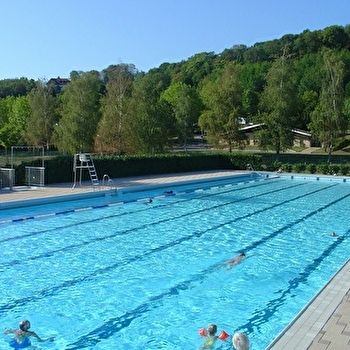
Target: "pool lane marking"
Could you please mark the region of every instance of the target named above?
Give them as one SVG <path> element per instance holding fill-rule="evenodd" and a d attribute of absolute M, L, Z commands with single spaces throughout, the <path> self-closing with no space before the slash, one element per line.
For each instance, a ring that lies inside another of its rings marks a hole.
<path fill-rule="evenodd" d="M 269 301 L 266 306 L 260 310 L 256 310 L 253 317 L 251 317 L 247 323 L 242 325 L 237 325 L 237 330 L 246 331 L 248 334 L 253 332 L 257 328 L 259 329 L 261 325 L 265 324 L 274 314 L 278 307 L 283 301 L 287 299 L 288 295 L 294 290 L 302 284 L 307 282 L 309 275 L 317 269 L 323 261 L 337 246 L 343 242 L 342 240 L 336 239 L 333 243 L 324 250 L 317 258 L 313 259 L 313 262 L 305 266 L 301 272 L 294 278 L 288 281 L 289 288 L 283 290 L 283 291 L 279 297 Z M 290 319 L 285 325 L 281 324 L 281 330 L 284 329 L 287 324 L 291 322 Z M 271 335 L 272 340 L 279 334 Z M 349 229 L 344 236 L 348 236 L 350 232 Z"/>
<path fill-rule="evenodd" d="M 100 241 L 122 236 L 127 234 L 136 230 L 141 230 L 154 225 L 163 223 L 185 217 L 186 216 L 195 214 L 227 205 L 229 203 L 233 203 L 231 202 L 222 203 L 213 207 L 201 209 L 194 212 L 193 211 L 184 215 L 174 216 L 160 220 L 156 222 L 151 223 L 147 223 L 137 227 L 133 227 L 113 234 L 84 241 L 74 244 L 58 249 L 47 252 L 31 257 L 26 258 L 27 261 L 31 260 L 31 261 L 51 256 L 56 253 L 60 253 L 91 244 L 95 243 L 96 241 Z M 17 239 L 28 238 L 28 237 L 57 230 L 62 228 L 53 228 L 55 229 L 50 229 L 33 233 L 26 234 L 19 237 L 9 237 L 1 241 L 4 242 Z M 256 213 L 260 213 L 260 212 L 274 208 L 274 206 L 264 208 L 262 211 L 251 213 L 249 213 L 244 216 L 235 218 L 234 220 L 230 221 L 230 223 L 249 217 Z M 1 264 L 0 270 L 7 266 L 12 266 L 20 264 L 20 260 L 14 260 Z M 98 218 L 94 220 L 89 220 L 88 223 L 104 220 L 114 216 Z M 256 197 L 263 196 L 269 194 L 277 192 L 275 191 L 270 191 L 254 196 Z M 76 223 L 64 226 L 63 228 L 72 227 L 81 225 L 81 223 Z M 234 202 L 238 202 L 251 199 L 248 197 Z M 285 188 L 278 189 L 280 191 L 285 190 L 295 186 L 296 185 Z M 311 193 L 303 194 L 306 196 L 312 194 L 316 192 L 312 192 Z M 327 187 L 319 190 L 325 190 L 334 185 Z M 221 227 L 229 223 L 227 222 L 219 226 Z M 296 200 L 302 198 L 300 196 L 294 199 Z M 122 214 L 125 215 L 130 214 L 127 212 Z M 208 228 L 209 231 L 215 228 Z M 207 198 L 209 196 L 203 196 Z"/>
<path fill-rule="evenodd" d="M 57 253 L 60 253 L 85 246 L 89 244 L 93 244 L 97 241 L 101 241 L 105 240 L 119 236 L 125 235 L 136 230 L 141 230 L 154 225 L 154 223 L 146 223 L 136 228 L 132 228 L 117 232 L 110 235 L 96 238 L 84 241 L 74 244 L 65 247 L 40 254 L 33 257 L 27 257 L 26 260 L 28 261 L 32 261 L 44 258 L 49 257 Z M 185 236 L 183 240 L 187 241 L 195 237 L 199 237 L 202 235 L 215 229 L 216 230 L 230 223 L 236 222 L 260 213 L 274 208 L 284 204 L 292 200 L 289 199 L 284 202 L 268 207 L 262 209 L 253 213 L 248 213 L 243 216 L 237 217 L 232 220 L 228 222 L 221 223 L 220 225 L 208 228 L 204 231 L 201 231 L 198 235 L 197 233 Z M 0 271 L 4 268 L 8 266 L 12 266 L 20 264 L 21 260 L 16 259 L 6 263 L 2 263 L 1 266 Z M 293 199 L 296 200 L 306 196 L 314 194 L 320 191 L 326 190 L 333 187 L 335 185 L 330 185 L 319 190 L 304 194 Z M 181 216 L 175 217 L 167 218 L 157 222 L 156 224 L 164 223 L 173 220 L 184 217 L 184 215 L 179 215 Z M 195 212 L 188 213 L 189 216 L 195 213 L 206 211 L 208 209 L 202 209 Z M 265 195 L 266 194 L 274 193 L 276 191 L 272 191 L 256 196 L 256 197 Z M 227 205 L 227 203 L 223 203 L 214 207 L 215 208 L 220 206 Z M 177 245 L 176 241 L 171 243 L 173 245 Z M 250 198 L 243 198 L 241 201 L 249 199 Z M 104 218 L 99 218 L 95 220 L 100 220 Z"/>
<path fill-rule="evenodd" d="M 168 206 L 168 203 L 163 203 L 165 204 L 148 206 L 145 209 L 136 211 L 126 211 L 122 213 L 115 214 L 79 222 L 47 229 L 48 230 L 42 230 L 35 232 L 30 232 L 24 235 L 9 237 L 0 240 L 0 243 L 29 237 L 67 228 L 87 224 L 112 218 L 121 217 L 126 215 L 138 213 L 142 211 L 157 209 Z M 186 215 L 190 215 L 209 210 L 215 209 L 219 207 L 224 206 L 230 203 L 238 203 L 238 202 L 250 199 L 250 197 L 246 197 L 239 200 L 226 202 L 209 208 L 205 208 L 197 211 L 192 211 Z M 255 197 L 258 197 L 300 186 L 307 184 L 305 183 L 301 184 L 294 184 L 290 186 L 272 190 L 267 192 L 260 193 L 255 195 Z M 187 202 L 191 200 L 198 200 L 211 197 L 218 194 L 206 194 L 205 196 L 188 199 L 184 199 L 171 204 L 178 204 L 185 201 Z M 120 202 L 116 203 L 112 203 L 107 205 L 110 207 L 126 203 L 127 202 Z M 54 216 L 60 213 L 50 213 L 48 214 L 41 214 L 40 217 L 45 216 Z M 77 209 L 77 211 L 87 210 L 94 207 L 85 207 L 83 208 Z M 181 217 L 181 215 L 176 217 L 172 216 L 169 220 L 176 219 Z M 221 192 L 221 194 L 229 193 L 233 190 L 227 190 L 229 191 Z M 244 190 L 244 189 L 241 188 L 237 191 Z M 23 221 L 23 219 L 18 219 L 18 221 Z M 134 200 L 130 201 L 134 203 Z M 132 229 L 138 229 L 137 227 Z"/>
<path fill-rule="evenodd" d="M 138 261 L 146 256 L 154 254 L 155 252 L 159 252 L 175 246 L 192 239 L 195 237 L 199 238 L 200 237 L 207 232 L 217 229 L 226 225 L 226 223 L 223 223 L 214 227 L 205 229 L 207 230 L 192 233 L 192 234 L 147 251 L 128 259 L 124 259 L 121 263 L 119 262 L 103 268 L 92 271 L 84 276 L 66 281 L 58 285 L 43 289 L 39 292 L 36 292 L 35 297 L 27 297 L 15 300 L 11 303 L 0 306 L 0 312 L 24 305 L 25 305 L 29 302 L 35 301 L 45 297 L 53 295 L 62 289 L 67 288 L 85 281 L 95 279 L 96 277 L 109 272 L 120 266 L 136 261 Z M 267 236 L 271 238 L 275 236 L 287 229 L 299 223 L 305 219 L 305 217 L 309 217 L 327 208 L 328 204 L 316 210 L 309 214 L 296 220 L 293 225 L 289 224 L 270 235 Z M 350 196 L 350 193 L 332 202 L 333 204 Z M 268 239 L 261 239 L 259 244 L 261 244 Z M 209 269 L 217 269 L 217 264 Z M 14 264 L 19 261 L 16 260 L 12 262 Z M 249 247 L 244 250 L 249 252 Z M 255 242 L 254 247 L 259 246 Z"/>
<path fill-rule="evenodd" d="M 129 199 L 101 205 L 84 207 L 83 208 L 71 209 L 63 210 L 59 212 L 48 213 L 47 215 L 60 215 L 72 213 L 81 211 L 101 208 L 106 207 L 110 207 L 118 205 L 127 204 L 149 199 L 149 197 L 143 197 L 145 198 Z M 29 217 L 22 217 L 0 221 L 0 225 L 4 224 L 13 223 L 29 220 L 41 218 L 43 217 L 43 214 L 34 215 Z M 232 186 L 255 183 L 257 186 L 253 187 L 262 187 L 265 182 L 257 179 L 253 181 L 249 180 L 244 183 L 238 182 L 227 184 L 223 184 L 220 186 L 215 186 L 215 188 L 223 188 L 228 187 L 228 185 Z M 178 194 L 195 192 L 198 190 L 203 190 L 201 191 L 208 190 L 214 188 L 214 186 L 201 186 L 201 188 L 191 189 L 186 190 L 177 192 Z M 151 198 L 163 198 L 169 196 L 163 195 L 159 195 Z M 231 189 L 226 192 L 230 192 L 233 190 Z M 241 187 L 237 190 L 243 190 Z"/>
<path fill-rule="evenodd" d="M 80 337 L 76 342 L 67 345 L 66 350 L 77 350 L 86 348 L 90 348 L 101 342 L 102 340 L 110 338 L 123 329 L 127 327 L 136 319 L 143 316 L 144 312 L 148 312 L 160 306 L 164 303 L 164 298 L 171 296 L 180 294 L 180 292 L 190 289 L 193 283 L 204 280 L 207 275 L 213 271 L 213 265 L 207 269 L 196 275 L 192 279 L 181 282 L 160 294 L 150 298 L 145 302 L 132 310 L 125 312 L 122 316 L 111 318 L 101 326 Z M 268 302 L 268 307 L 256 311 L 253 317 L 245 324 L 238 327 L 237 330 L 245 331 L 249 334 L 253 332 L 254 328 L 259 327 L 267 322 L 273 315 L 277 308 L 288 295 L 301 284 L 306 282 L 309 274 L 317 269 L 323 261 L 325 257 L 329 255 L 342 241 L 336 240 L 319 255 L 313 262 L 309 264 L 299 273 L 299 277 L 294 278 L 287 283 L 291 286 L 282 293 L 280 297 Z M 257 325 L 257 319 L 260 322 Z"/>

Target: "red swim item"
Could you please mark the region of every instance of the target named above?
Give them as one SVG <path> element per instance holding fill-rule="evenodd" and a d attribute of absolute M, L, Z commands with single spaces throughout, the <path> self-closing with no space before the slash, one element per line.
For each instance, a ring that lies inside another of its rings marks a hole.
<path fill-rule="evenodd" d="M 203 328 L 199 330 L 199 335 L 203 337 L 206 337 L 207 335 L 207 330 L 204 328 Z"/>
<path fill-rule="evenodd" d="M 229 338 L 229 334 L 228 334 L 223 330 L 218 337 L 218 339 L 223 340 L 223 341 L 228 339 Z"/>

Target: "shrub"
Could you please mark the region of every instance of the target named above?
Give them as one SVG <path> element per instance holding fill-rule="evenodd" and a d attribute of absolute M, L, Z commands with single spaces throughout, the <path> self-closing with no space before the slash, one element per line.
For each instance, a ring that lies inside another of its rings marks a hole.
<path fill-rule="evenodd" d="M 305 171 L 306 169 L 306 165 L 303 163 L 296 163 L 295 165 L 294 163 L 294 168 L 296 173 L 301 173 Z"/>
<path fill-rule="evenodd" d="M 282 166 L 283 170 L 284 171 L 290 173 L 291 173 L 293 169 L 293 165 L 289 163 L 286 164 Z"/>
<path fill-rule="evenodd" d="M 326 174 L 326 175 L 330 173 L 330 168 L 328 164 L 319 164 L 318 167 L 318 172 L 322 174 Z"/>
<path fill-rule="evenodd" d="M 311 174 L 315 174 L 317 169 L 317 168 L 316 164 L 309 164 L 306 166 L 306 170 Z"/>
<path fill-rule="evenodd" d="M 342 164 L 340 167 L 340 173 L 345 176 L 346 175 L 349 173 L 349 169 L 350 167 L 347 165 Z"/>
<path fill-rule="evenodd" d="M 330 171 L 329 169 L 330 174 L 334 175 L 335 173 L 335 175 L 339 173 L 340 166 L 336 164 L 334 164 L 330 166 Z"/>

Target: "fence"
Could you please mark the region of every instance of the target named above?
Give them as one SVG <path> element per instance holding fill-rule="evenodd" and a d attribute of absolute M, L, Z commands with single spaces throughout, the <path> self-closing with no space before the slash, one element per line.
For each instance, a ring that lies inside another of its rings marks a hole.
<path fill-rule="evenodd" d="M 11 190 L 13 189 L 15 178 L 15 170 L 10 168 L 0 168 L 0 188 L 8 188 Z"/>
<path fill-rule="evenodd" d="M 282 163 L 289 163 L 294 164 L 298 163 L 307 164 L 320 164 L 324 163 L 324 164 L 328 163 L 328 154 L 312 154 L 290 153 L 281 153 L 278 157 L 278 161 Z M 330 158 L 332 164 L 343 164 L 350 163 L 350 155 L 338 155 L 334 154 L 336 155 L 331 155 L 331 160 Z M 259 153 L 262 157 L 262 163 L 271 163 L 276 161 L 276 154 L 270 153 Z"/>
<path fill-rule="evenodd" d="M 45 183 L 44 181 L 45 167 L 37 167 L 25 166 L 25 171 L 26 185 L 31 186 L 39 186 L 43 187 Z"/>

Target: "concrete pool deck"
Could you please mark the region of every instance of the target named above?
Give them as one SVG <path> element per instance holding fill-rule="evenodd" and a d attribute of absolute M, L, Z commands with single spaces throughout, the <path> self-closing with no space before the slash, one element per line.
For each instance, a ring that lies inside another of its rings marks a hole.
<path fill-rule="evenodd" d="M 342 350 L 350 349 L 350 258 L 337 273 L 297 316 L 285 330 L 269 345 L 268 350 Z M 91 183 L 85 183 L 72 189 L 72 183 L 67 184 L 58 184 L 41 187 L 30 188 L 26 187 L 15 187 L 12 191 L 4 189 L 0 190 L 0 204 L 19 202 L 29 205 L 30 201 L 53 197 L 66 196 L 71 196 L 96 192 L 92 188 Z M 133 186 L 143 186 L 164 184 L 171 191 L 171 184 L 183 182 L 213 179 L 247 173 L 244 171 L 211 171 L 138 177 L 113 179 L 114 186 L 121 189 Z"/>

